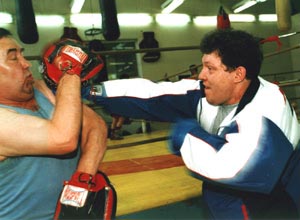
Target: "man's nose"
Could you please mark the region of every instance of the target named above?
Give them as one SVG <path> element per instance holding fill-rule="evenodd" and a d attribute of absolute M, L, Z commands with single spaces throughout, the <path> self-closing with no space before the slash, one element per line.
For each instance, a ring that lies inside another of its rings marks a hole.
<path fill-rule="evenodd" d="M 200 80 L 204 80 L 206 76 L 206 75 L 204 70 L 203 67 L 199 73 L 198 78 Z"/>
<path fill-rule="evenodd" d="M 22 67 L 26 69 L 26 68 L 30 68 L 32 65 L 26 58 L 22 56 L 20 59 L 22 60 L 20 60 Z"/>

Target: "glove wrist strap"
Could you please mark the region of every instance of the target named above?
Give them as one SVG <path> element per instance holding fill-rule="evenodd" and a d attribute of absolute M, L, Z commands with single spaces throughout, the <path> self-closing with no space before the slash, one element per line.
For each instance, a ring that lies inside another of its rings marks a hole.
<path fill-rule="evenodd" d="M 76 171 L 72 176 L 70 182 L 69 180 L 69 184 L 73 184 L 79 186 L 87 188 L 95 186 L 95 176 L 94 176 L 90 174 L 78 171 Z"/>

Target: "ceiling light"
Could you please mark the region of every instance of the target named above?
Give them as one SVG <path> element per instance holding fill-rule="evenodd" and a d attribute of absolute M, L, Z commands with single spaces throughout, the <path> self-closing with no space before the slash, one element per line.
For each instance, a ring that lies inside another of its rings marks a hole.
<path fill-rule="evenodd" d="M 74 13 L 79 13 L 81 10 L 85 1 L 86 0 L 72 0 L 71 5 L 71 13 L 76 14 Z"/>
<path fill-rule="evenodd" d="M 148 14 L 144 13 L 134 13 L 130 14 L 126 13 L 122 13 L 117 15 L 118 17 L 118 22 L 120 26 L 144 26 L 148 25 L 153 21 L 153 17 Z"/>
<path fill-rule="evenodd" d="M 78 26 L 85 26 L 89 27 L 92 26 L 101 28 L 102 26 L 102 18 L 101 14 L 97 13 L 87 13 L 83 14 L 79 13 L 81 14 L 71 14 L 70 17 L 70 22 L 75 25 Z"/>
<path fill-rule="evenodd" d="M 232 22 L 255 22 L 256 20 L 255 16 L 250 14 L 230 14 L 229 16 L 229 20 Z"/>
<path fill-rule="evenodd" d="M 194 24 L 198 25 L 199 26 L 216 26 L 217 24 L 217 16 L 196 16 L 193 20 Z M 230 14 L 229 17 L 230 22 L 252 22 L 256 21 L 256 19 L 254 15 L 248 14 Z"/>
<path fill-rule="evenodd" d="M 0 23 L 3 24 L 8 24 L 13 22 L 13 20 L 12 15 L 8 13 L 0 12 Z"/>
<path fill-rule="evenodd" d="M 262 22 L 277 22 L 277 15 L 275 14 L 261 14 L 258 16 L 258 20 Z"/>
<path fill-rule="evenodd" d="M 189 21 L 190 23 L 190 17 L 188 15 L 184 14 L 157 14 L 155 18 L 157 23 L 164 26 L 181 26 L 186 25 Z"/>
<path fill-rule="evenodd" d="M 166 0 L 161 6 L 162 10 L 162 13 L 165 14 L 171 13 L 173 11 L 178 7 L 185 1 L 183 0 Z"/>
<path fill-rule="evenodd" d="M 199 26 L 216 26 L 217 24 L 217 16 L 198 16 L 193 19 L 194 24 L 198 25 Z"/>
<path fill-rule="evenodd" d="M 238 13 L 248 8 L 253 6 L 253 5 L 257 4 L 258 1 L 254 0 L 244 0 L 240 2 L 233 6 L 233 11 L 234 13 Z"/>
<path fill-rule="evenodd" d="M 63 25 L 65 21 L 64 17 L 57 15 L 36 15 L 35 19 L 37 24 L 37 25 L 42 26 L 58 26 Z"/>

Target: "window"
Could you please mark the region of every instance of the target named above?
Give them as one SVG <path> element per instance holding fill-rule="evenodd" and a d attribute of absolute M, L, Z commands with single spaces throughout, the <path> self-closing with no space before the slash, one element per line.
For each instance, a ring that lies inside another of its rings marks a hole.
<path fill-rule="evenodd" d="M 135 53 L 123 53 L 121 54 L 105 55 L 105 59 L 107 71 L 108 79 L 110 80 L 124 78 L 129 78 L 138 77 L 139 75 L 137 63 L 137 54 Z M 136 40 L 119 40 L 111 42 L 107 41 L 103 42 L 106 52 L 111 50 L 115 51 L 120 50 L 131 50 L 136 49 Z"/>

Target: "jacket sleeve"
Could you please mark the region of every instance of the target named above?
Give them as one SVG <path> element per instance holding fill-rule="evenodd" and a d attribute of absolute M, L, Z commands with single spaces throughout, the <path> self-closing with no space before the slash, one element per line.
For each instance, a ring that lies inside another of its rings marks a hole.
<path fill-rule="evenodd" d="M 192 171 L 193 175 L 203 180 L 212 182 L 236 189 L 264 193 L 270 193 L 280 178 L 289 159 L 293 151 L 293 146 L 282 132 L 270 119 L 264 118 L 245 118 L 232 122 L 224 131 L 224 136 L 218 136 L 207 132 L 195 121 L 179 121 L 172 130 L 171 149 L 175 154 L 182 156 L 184 162 L 189 170 Z"/>
<path fill-rule="evenodd" d="M 96 87 L 96 91 L 91 92 L 90 98 L 96 105 L 100 105 L 102 106 L 111 113 L 133 118 L 157 121 L 164 121 L 173 122 L 180 118 L 191 118 L 196 116 L 196 108 L 200 95 L 200 85 L 199 81 L 193 80 L 183 80 L 174 83 L 168 82 L 155 83 L 149 80 L 138 78 L 134 79 L 115 80 L 104 82 L 103 84 Z"/>

